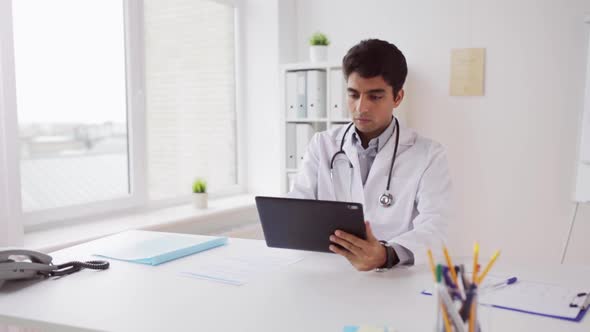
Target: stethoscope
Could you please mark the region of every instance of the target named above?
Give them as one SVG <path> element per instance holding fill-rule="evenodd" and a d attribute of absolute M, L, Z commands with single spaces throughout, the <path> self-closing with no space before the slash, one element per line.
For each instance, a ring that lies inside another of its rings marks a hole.
<path fill-rule="evenodd" d="M 380 205 L 384 207 L 389 207 L 393 202 L 393 197 L 390 191 L 390 185 L 392 173 L 393 168 L 395 163 L 399 142 L 399 125 L 398 120 L 394 117 L 395 123 L 394 131 L 396 136 L 394 151 L 391 161 L 390 169 L 389 171 L 387 185 L 384 193 L 380 195 L 379 200 Z M 344 133 L 343 137 L 341 141 L 340 150 L 335 153 L 331 159 L 330 168 L 330 174 L 333 184 L 334 182 L 333 178 L 334 168 L 334 162 L 337 156 L 341 154 L 347 159 L 350 170 L 353 166 L 343 149 L 344 144 L 346 136 L 348 132 L 354 123 L 350 123 Z"/>

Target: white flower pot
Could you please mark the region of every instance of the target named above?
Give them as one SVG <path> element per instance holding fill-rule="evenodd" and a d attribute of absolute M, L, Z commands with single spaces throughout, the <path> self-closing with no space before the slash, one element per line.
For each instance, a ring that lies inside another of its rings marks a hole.
<path fill-rule="evenodd" d="M 207 209 L 208 207 L 208 194 L 206 193 L 193 193 L 193 203 L 196 209 Z"/>
<path fill-rule="evenodd" d="M 310 46 L 309 53 L 310 51 L 310 58 L 311 62 L 322 62 L 327 61 L 327 52 L 328 46 L 318 45 L 314 46 Z"/>

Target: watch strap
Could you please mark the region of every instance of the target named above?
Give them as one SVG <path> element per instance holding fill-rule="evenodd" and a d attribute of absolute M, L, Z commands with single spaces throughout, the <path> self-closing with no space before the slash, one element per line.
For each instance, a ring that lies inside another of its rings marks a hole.
<path fill-rule="evenodd" d="M 399 258 L 395 252 L 394 248 L 387 242 L 382 240 L 378 242 L 380 242 L 385 248 L 386 250 L 386 263 L 377 269 L 383 270 L 392 268 L 400 262 Z"/>

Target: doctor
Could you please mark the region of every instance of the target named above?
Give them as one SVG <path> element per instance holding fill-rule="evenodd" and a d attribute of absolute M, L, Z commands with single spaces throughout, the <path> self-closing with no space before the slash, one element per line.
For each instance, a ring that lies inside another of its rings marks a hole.
<path fill-rule="evenodd" d="M 394 45 L 382 40 L 372 39 L 362 41 L 350 49 L 343 59 L 343 70 L 347 85 L 347 102 L 353 123 L 315 134 L 310 142 L 301 168 L 289 197 L 298 198 L 360 202 L 363 206 L 366 223 L 367 240 L 338 230 L 330 238 L 330 250 L 345 257 L 359 271 L 377 270 L 382 271 L 397 265 L 408 265 L 424 263 L 427 248 L 440 248 L 444 240 L 450 207 L 451 183 L 445 151 L 440 144 L 419 135 L 414 130 L 402 126 L 394 116 L 394 112 L 404 99 L 403 87 L 407 73 L 406 60 L 401 51 Z"/>

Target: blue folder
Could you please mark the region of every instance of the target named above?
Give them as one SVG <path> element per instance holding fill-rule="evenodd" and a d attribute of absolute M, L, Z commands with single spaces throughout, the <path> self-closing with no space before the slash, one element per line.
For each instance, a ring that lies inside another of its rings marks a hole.
<path fill-rule="evenodd" d="M 149 265 L 156 265 L 224 245 L 228 242 L 226 237 L 220 237 L 146 231 L 134 230 L 123 232 L 100 240 L 103 248 L 96 251 L 95 256 L 99 256 L 118 260 Z"/>
<path fill-rule="evenodd" d="M 359 326 L 349 325 L 351 326 L 346 326 L 343 328 L 343 332 L 356 332 L 369 331 L 374 332 L 372 331 L 385 332 L 394 332 L 395 330 L 396 329 L 385 327 L 365 326 Z"/>

